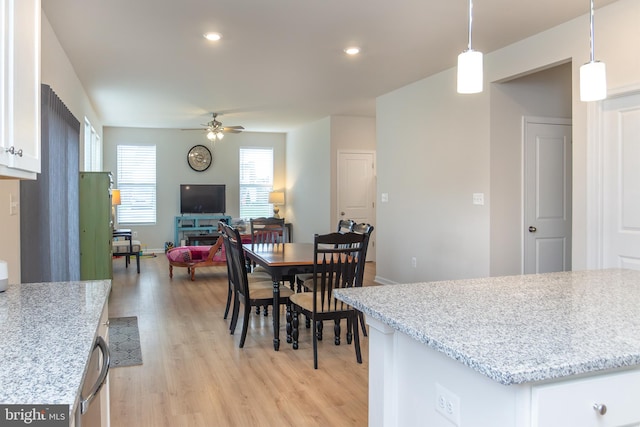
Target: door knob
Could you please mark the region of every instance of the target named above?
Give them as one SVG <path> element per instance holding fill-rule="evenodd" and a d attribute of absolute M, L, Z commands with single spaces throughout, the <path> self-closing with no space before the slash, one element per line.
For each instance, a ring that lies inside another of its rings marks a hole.
<path fill-rule="evenodd" d="M 341 212 L 340 215 L 343 216 L 345 215 L 345 212 Z"/>
<path fill-rule="evenodd" d="M 533 226 L 530 226 L 528 230 L 529 232 L 533 233 L 537 231 L 537 228 Z"/>

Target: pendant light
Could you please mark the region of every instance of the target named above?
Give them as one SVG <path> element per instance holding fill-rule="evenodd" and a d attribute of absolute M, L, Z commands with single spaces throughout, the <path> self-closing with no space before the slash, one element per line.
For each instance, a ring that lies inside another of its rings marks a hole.
<path fill-rule="evenodd" d="M 472 49 L 472 20 L 473 0 L 469 0 L 469 14 L 468 37 L 468 46 L 466 50 L 458 56 L 457 81 L 457 92 L 463 94 L 469 94 L 482 92 L 483 88 L 483 54 Z"/>
<path fill-rule="evenodd" d="M 595 60 L 594 47 L 594 0 L 590 0 L 590 61 L 580 67 L 580 99 L 585 102 L 601 100 L 606 98 L 607 91 L 606 80 L 606 68 L 604 63 Z"/>

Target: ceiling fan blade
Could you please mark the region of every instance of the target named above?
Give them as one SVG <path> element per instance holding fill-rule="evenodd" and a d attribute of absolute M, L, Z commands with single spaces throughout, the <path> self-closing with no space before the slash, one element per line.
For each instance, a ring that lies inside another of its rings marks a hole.
<path fill-rule="evenodd" d="M 241 126 L 231 126 L 229 127 L 224 127 L 223 130 L 224 132 L 231 133 L 239 133 L 243 131 L 245 127 Z"/>
<path fill-rule="evenodd" d="M 202 131 L 207 130 L 204 128 L 183 128 L 179 130 L 184 131 L 193 131 L 197 130 Z"/>

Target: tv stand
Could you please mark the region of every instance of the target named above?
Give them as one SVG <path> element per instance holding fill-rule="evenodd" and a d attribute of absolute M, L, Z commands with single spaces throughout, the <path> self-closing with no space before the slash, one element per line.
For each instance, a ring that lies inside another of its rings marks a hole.
<path fill-rule="evenodd" d="M 194 215 L 186 214 L 175 217 L 174 226 L 174 244 L 177 248 L 180 244 L 181 238 L 190 242 L 199 241 L 198 236 L 202 236 L 202 241 L 210 241 L 212 236 L 217 236 L 218 222 L 223 221 L 230 225 L 231 217 L 224 214 L 200 214 Z"/>

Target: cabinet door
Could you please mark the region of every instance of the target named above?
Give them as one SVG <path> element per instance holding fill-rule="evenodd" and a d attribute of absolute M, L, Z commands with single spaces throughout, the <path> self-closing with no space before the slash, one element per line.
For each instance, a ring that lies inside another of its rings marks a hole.
<path fill-rule="evenodd" d="M 40 36 L 41 14 L 40 0 L 0 0 L 0 24 L 2 32 L 0 49 L 2 61 L 0 72 L 0 129 L 0 174 L 22 178 L 36 178 L 35 173 L 40 172 Z"/>
<path fill-rule="evenodd" d="M 111 201 L 110 194 L 111 178 L 109 172 L 81 172 L 79 184 L 80 218 L 80 280 L 112 279 L 112 237 L 113 231 L 111 223 Z"/>
<path fill-rule="evenodd" d="M 14 158 L 13 168 L 34 172 L 40 172 L 40 45 L 41 11 L 40 0 L 4 0 L 13 3 L 14 15 L 12 79 L 13 97 L 11 105 L 13 114 L 12 121 L 13 134 Z"/>

